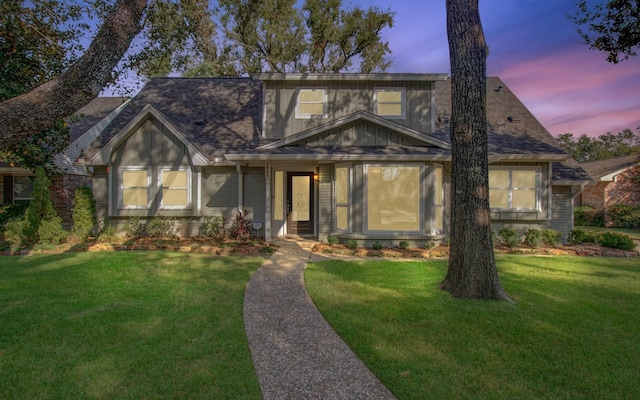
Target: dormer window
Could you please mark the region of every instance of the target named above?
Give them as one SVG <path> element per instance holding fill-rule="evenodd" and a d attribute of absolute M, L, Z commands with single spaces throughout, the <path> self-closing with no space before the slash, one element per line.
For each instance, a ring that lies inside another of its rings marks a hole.
<path fill-rule="evenodd" d="M 405 88 L 379 88 L 375 90 L 374 99 L 376 115 L 391 119 L 405 119 Z"/>
<path fill-rule="evenodd" d="M 322 88 L 302 88 L 297 91 L 296 118 L 301 119 L 316 117 L 325 117 L 327 108 L 326 89 Z"/>

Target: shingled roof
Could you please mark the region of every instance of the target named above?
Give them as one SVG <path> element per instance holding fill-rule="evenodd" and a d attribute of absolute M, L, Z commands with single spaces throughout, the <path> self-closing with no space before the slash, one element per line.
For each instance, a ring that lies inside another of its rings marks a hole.
<path fill-rule="evenodd" d="M 602 160 L 580 163 L 580 166 L 595 180 L 600 180 L 606 176 L 635 166 L 640 165 L 640 154 L 633 154 L 631 155 L 611 158 Z"/>
<path fill-rule="evenodd" d="M 303 146 L 287 146 L 277 149 L 257 149 L 269 141 L 260 135 L 263 101 L 262 84 L 260 80 L 248 78 L 156 78 L 150 80 L 145 86 L 110 124 L 95 142 L 80 157 L 88 161 L 128 126 L 132 120 L 139 118 L 143 108 L 150 106 L 175 128 L 183 138 L 195 146 L 202 155 L 210 160 L 235 155 L 252 155 L 265 158 L 270 156 L 292 157 L 296 154 L 331 159 L 338 159 L 367 151 L 370 157 L 380 156 L 381 148 L 358 149 L 320 148 L 308 149 Z M 573 181 L 586 181 L 591 180 L 580 166 L 562 161 L 569 156 L 557 145 L 556 141 L 502 81 L 496 77 L 488 77 L 487 82 L 489 154 L 492 159 L 526 159 L 554 161 L 554 181 L 569 184 Z M 435 80 L 436 98 L 435 132 L 429 132 L 428 135 L 445 143 L 450 143 L 451 79 Z M 426 155 L 434 159 L 448 158 L 451 154 L 447 149 L 398 147 L 382 152 L 387 155 L 418 157 Z"/>
<path fill-rule="evenodd" d="M 233 150 L 249 151 L 259 145 L 262 108 L 262 82 L 244 78 L 155 78 L 150 80 L 125 109 L 117 116 L 103 133 L 80 157 L 89 161 L 101 148 L 105 146 L 129 124 L 148 105 L 156 110 L 180 132 L 181 136 L 197 147 L 202 154 L 210 159 L 221 157 L 226 153 Z"/>

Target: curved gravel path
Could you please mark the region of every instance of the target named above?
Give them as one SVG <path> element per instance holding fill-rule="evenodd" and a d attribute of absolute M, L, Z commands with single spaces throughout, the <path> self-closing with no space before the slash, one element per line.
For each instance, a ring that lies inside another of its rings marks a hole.
<path fill-rule="evenodd" d="M 251 354 L 264 399 L 395 399 L 391 392 L 376 378 L 335 332 L 321 315 L 308 295 L 304 283 L 303 272 L 311 254 L 309 249 L 313 242 L 281 240 L 274 243 L 280 247 L 252 276 L 247 286 L 244 298 L 244 321 Z"/>

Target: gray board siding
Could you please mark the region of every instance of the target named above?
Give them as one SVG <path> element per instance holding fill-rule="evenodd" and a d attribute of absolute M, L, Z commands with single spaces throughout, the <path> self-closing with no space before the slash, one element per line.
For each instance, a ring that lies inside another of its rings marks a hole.
<path fill-rule="evenodd" d="M 364 122 L 356 122 L 329 131 L 300 142 L 295 145 L 302 145 L 314 147 L 335 146 L 345 147 L 352 146 L 424 146 L 424 142 L 418 141 L 381 126 L 375 124 Z"/>
<path fill-rule="evenodd" d="M 374 105 L 374 89 L 388 87 L 406 88 L 406 96 L 405 119 L 393 119 L 394 122 L 424 133 L 430 133 L 432 124 L 431 118 L 432 90 L 433 82 L 414 82 L 364 81 L 360 82 L 316 81 L 294 82 L 286 81 L 271 81 L 265 83 L 265 137 L 272 139 L 278 139 L 295 134 L 358 111 L 365 111 L 375 114 Z M 327 88 L 327 118 L 316 117 L 307 119 L 295 119 L 296 95 L 298 88 L 314 88 L 312 87 Z"/>

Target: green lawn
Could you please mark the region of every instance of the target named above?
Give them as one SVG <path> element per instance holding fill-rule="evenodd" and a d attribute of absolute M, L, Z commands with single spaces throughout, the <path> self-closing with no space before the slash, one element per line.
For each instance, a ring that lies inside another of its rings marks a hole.
<path fill-rule="evenodd" d="M 251 274 L 262 262 L 262 258 L 214 257 L 173 252 L 149 252 L 70 253 L 58 255 L 19 257 L 0 257 L 0 399 L 66 398 L 71 399 L 199 399 L 259 399 L 261 395 L 249 352 L 242 320 L 242 305 L 245 286 Z"/>
<path fill-rule="evenodd" d="M 455 299 L 437 288 L 446 273 L 446 261 L 404 262 L 369 261 L 357 263 L 331 261 L 309 264 L 305 276 L 307 286 L 314 301 L 328 321 L 387 387 L 400 399 L 640 399 L 640 261 L 636 259 L 502 256 L 497 260 L 503 286 L 517 303 Z"/>

